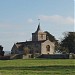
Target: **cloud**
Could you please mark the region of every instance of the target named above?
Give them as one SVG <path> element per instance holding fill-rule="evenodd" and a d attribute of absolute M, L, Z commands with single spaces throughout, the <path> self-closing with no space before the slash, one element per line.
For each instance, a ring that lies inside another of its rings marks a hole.
<path fill-rule="evenodd" d="M 0 23 L 0 30 L 8 31 L 8 30 L 12 31 L 10 30 L 19 30 L 24 27 L 22 27 L 22 26 L 18 24 L 6 23 Z"/>
<path fill-rule="evenodd" d="M 5 23 L 0 23 L 0 28 L 7 28 L 11 27 L 9 24 Z"/>
<path fill-rule="evenodd" d="M 15 40 L 22 39 L 25 37 L 26 37 L 27 34 L 23 32 L 0 32 L 0 36 L 1 34 L 0 39 L 1 40 L 14 40 L 17 39 Z M 22 36 L 23 36 L 23 37 L 22 38 Z"/>
<path fill-rule="evenodd" d="M 28 23 L 32 23 L 35 22 L 31 19 L 28 19 L 27 21 Z"/>
<path fill-rule="evenodd" d="M 41 15 L 38 17 L 42 20 L 40 21 L 48 22 L 56 24 L 74 24 L 75 21 L 74 18 L 70 17 L 65 17 L 58 15 L 49 16 L 45 15 Z"/>

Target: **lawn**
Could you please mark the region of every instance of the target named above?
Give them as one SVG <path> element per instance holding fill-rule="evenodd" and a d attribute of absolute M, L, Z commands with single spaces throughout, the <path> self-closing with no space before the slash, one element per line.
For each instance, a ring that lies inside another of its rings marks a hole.
<path fill-rule="evenodd" d="M 75 60 L 73 59 L 24 59 L 26 60 L 22 59 L 17 59 L 19 60 L 0 60 L 0 75 L 75 75 Z"/>

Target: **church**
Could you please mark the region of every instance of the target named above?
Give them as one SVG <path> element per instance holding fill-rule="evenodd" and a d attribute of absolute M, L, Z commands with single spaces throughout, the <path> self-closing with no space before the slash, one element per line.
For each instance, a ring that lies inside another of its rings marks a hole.
<path fill-rule="evenodd" d="M 48 35 L 47 37 L 47 33 L 46 33 L 42 31 L 41 32 L 40 26 L 40 22 L 37 29 L 33 34 L 32 32 L 32 41 L 21 42 L 17 42 L 17 43 L 13 45 L 11 52 L 11 54 L 22 54 L 28 57 L 29 58 L 35 57 L 36 58 L 41 55 L 44 54 L 48 55 L 56 53 L 55 52 L 55 42 L 54 41 L 50 41 Z"/>

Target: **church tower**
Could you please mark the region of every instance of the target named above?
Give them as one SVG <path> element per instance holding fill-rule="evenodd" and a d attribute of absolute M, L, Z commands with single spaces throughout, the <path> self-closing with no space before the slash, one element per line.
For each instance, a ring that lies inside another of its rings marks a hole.
<path fill-rule="evenodd" d="M 34 34 L 33 32 L 32 35 L 32 41 L 41 41 L 46 40 L 46 33 L 41 31 L 40 26 L 40 22 L 37 29 Z"/>

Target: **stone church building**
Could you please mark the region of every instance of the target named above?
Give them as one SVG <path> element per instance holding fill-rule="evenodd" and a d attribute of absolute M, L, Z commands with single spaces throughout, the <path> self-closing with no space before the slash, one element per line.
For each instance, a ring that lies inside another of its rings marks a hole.
<path fill-rule="evenodd" d="M 47 55 L 52 54 L 56 53 L 55 52 L 55 42 L 51 42 L 48 37 L 46 33 L 42 31 L 41 32 L 40 25 L 39 23 L 37 30 L 33 33 L 32 34 L 32 41 L 21 42 L 17 42 L 17 43 L 13 45 L 11 52 L 13 54 L 18 54 L 29 55 L 27 56 L 31 58 L 32 57 L 37 57 L 43 54 L 49 54 Z"/>

